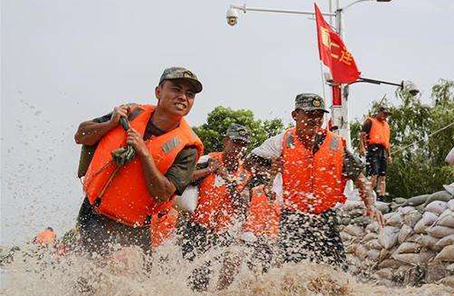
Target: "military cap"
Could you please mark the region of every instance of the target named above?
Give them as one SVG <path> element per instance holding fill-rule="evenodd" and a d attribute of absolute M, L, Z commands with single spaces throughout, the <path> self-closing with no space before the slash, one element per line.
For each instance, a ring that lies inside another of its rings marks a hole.
<path fill-rule="evenodd" d="M 327 113 L 329 112 L 327 111 L 325 107 L 325 103 L 323 98 L 316 94 L 310 93 L 301 93 L 303 94 L 298 94 L 295 99 L 295 110 L 300 109 L 306 111 L 321 110 Z"/>
<path fill-rule="evenodd" d="M 181 67 L 173 67 L 165 69 L 160 78 L 159 83 L 160 84 L 165 80 L 184 79 L 189 81 L 194 87 L 196 93 L 197 93 L 201 92 L 203 88 L 201 83 L 198 79 L 196 75 L 189 70 L 185 68 Z"/>
<path fill-rule="evenodd" d="M 249 143 L 250 139 L 250 134 L 247 128 L 246 127 L 236 123 L 232 123 L 229 127 L 226 134 L 231 140 L 241 140 L 247 143 Z"/>
<path fill-rule="evenodd" d="M 389 111 L 388 107 L 384 106 L 379 106 L 377 110 L 377 112 L 382 112 L 389 115 L 391 114 L 390 109 Z"/>

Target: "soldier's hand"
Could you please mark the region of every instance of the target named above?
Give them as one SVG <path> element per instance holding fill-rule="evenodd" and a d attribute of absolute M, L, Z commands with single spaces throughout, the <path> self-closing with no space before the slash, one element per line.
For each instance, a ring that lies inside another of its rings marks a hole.
<path fill-rule="evenodd" d="M 112 115 L 110 121 L 110 122 L 112 126 L 116 126 L 119 124 L 120 120 L 121 117 L 128 118 L 128 116 L 131 110 L 131 107 L 126 105 L 120 105 L 122 106 L 115 107 L 112 113 Z"/>
<path fill-rule="evenodd" d="M 221 166 L 218 160 L 213 158 L 210 158 L 208 161 L 208 167 L 210 172 L 213 173 L 217 172 L 220 168 Z"/>
<path fill-rule="evenodd" d="M 390 156 L 389 155 L 387 159 L 388 165 L 391 165 L 392 163 L 392 157 Z"/>
<path fill-rule="evenodd" d="M 149 154 L 148 150 L 142 137 L 135 129 L 131 128 L 127 131 L 127 137 L 126 141 L 128 145 L 131 145 L 139 156 L 144 156 Z"/>

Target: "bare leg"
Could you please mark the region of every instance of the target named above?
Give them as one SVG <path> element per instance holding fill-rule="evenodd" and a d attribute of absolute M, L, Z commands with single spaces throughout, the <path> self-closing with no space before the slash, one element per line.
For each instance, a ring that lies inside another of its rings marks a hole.
<path fill-rule="evenodd" d="M 378 185 L 377 192 L 378 196 L 385 196 L 386 192 L 386 176 L 382 176 L 378 177 Z"/>
<path fill-rule="evenodd" d="M 371 185 L 371 189 L 374 190 L 375 190 L 376 184 L 377 184 L 377 180 L 378 176 L 376 175 L 372 175 L 370 178 Z M 378 195 L 380 195 L 379 193 Z"/>

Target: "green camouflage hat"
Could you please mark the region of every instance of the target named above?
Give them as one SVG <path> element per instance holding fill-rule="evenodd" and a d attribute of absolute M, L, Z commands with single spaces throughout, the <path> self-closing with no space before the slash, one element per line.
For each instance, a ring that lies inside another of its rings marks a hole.
<path fill-rule="evenodd" d="M 250 134 L 247 128 L 246 127 L 239 124 L 234 123 L 229 126 L 226 136 L 227 135 L 231 140 L 241 140 L 247 143 L 249 143 L 250 139 Z"/>
<path fill-rule="evenodd" d="M 298 94 L 295 99 L 295 110 L 300 109 L 305 111 L 320 110 L 321 110 L 327 113 L 329 112 L 325 107 L 325 103 L 323 98 L 316 94 L 310 93 L 301 93 L 303 94 Z"/>
<path fill-rule="evenodd" d="M 160 84 L 165 80 L 184 79 L 188 80 L 194 87 L 196 93 L 197 93 L 201 92 L 203 88 L 201 83 L 198 79 L 196 75 L 189 70 L 185 68 L 181 67 L 173 67 L 165 69 L 160 78 L 159 83 Z"/>
<path fill-rule="evenodd" d="M 391 113 L 388 107 L 386 106 L 379 106 L 377 110 L 377 114 L 379 112 L 383 112 L 384 114 L 391 115 Z"/>

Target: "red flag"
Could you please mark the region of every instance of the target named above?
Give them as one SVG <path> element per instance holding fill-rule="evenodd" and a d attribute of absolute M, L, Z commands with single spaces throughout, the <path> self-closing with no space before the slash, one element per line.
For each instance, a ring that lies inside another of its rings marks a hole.
<path fill-rule="evenodd" d="M 323 18 L 322 14 L 315 3 L 315 10 L 317 29 L 318 44 L 320 60 L 330 69 L 334 82 L 339 83 L 350 83 L 356 81 L 360 76 L 360 72 L 359 72 L 353 57 L 346 47 L 344 43 L 340 37 Z"/>

